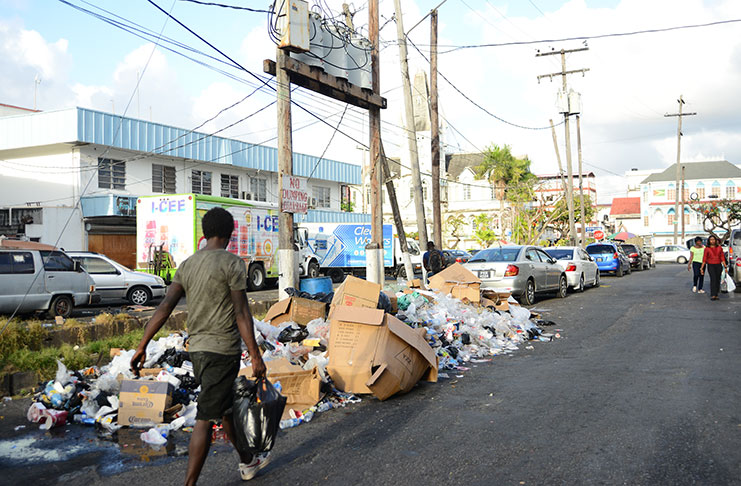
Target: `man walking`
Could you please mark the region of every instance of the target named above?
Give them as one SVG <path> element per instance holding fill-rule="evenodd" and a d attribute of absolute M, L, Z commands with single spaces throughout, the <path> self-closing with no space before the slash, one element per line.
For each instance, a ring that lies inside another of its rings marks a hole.
<path fill-rule="evenodd" d="M 442 252 L 436 249 L 434 242 L 428 240 L 427 249 L 423 256 L 423 264 L 427 272 L 427 276 L 428 278 L 442 270 L 443 266 L 443 260 L 444 258 Z"/>
<path fill-rule="evenodd" d="M 182 297 L 187 295 L 189 343 L 189 350 L 195 377 L 201 388 L 197 404 L 196 424 L 190 438 L 186 486 L 195 485 L 209 451 L 213 425 L 220 421 L 230 441 L 234 444 L 234 426 L 231 409 L 233 401 L 232 386 L 240 368 L 241 340 L 246 344 L 255 378 L 264 376 L 266 371 L 254 334 L 254 325 L 245 292 L 247 280 L 245 264 L 241 258 L 225 250 L 229 243 L 234 227 L 233 215 L 217 206 L 203 216 L 202 225 L 206 246 L 181 263 L 165 297 L 146 326 L 144 335 L 131 360 L 131 368 L 137 373 L 146 360 L 146 348 L 149 342 L 160 329 Z M 239 469 L 242 479 L 248 480 L 269 463 L 269 453 L 253 455 L 238 451 L 241 461 Z"/>

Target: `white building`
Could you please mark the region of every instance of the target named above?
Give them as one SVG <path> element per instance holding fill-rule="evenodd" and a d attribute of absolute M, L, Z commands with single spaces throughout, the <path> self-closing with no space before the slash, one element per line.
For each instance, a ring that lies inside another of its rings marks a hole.
<path fill-rule="evenodd" d="M 249 200 L 277 202 L 277 150 L 273 148 L 174 127 L 82 108 L 75 108 L 46 112 L 35 112 L 0 105 L 0 234 L 19 236 L 73 250 L 100 251 L 132 268 L 135 263 L 135 212 L 137 196 L 167 193 L 195 193 Z M 350 192 L 350 187 L 361 183 L 361 168 L 356 165 L 294 153 L 294 174 L 308 178 L 309 193 L 316 201 L 314 209 L 305 216 L 297 215 L 299 221 L 316 222 L 369 222 L 369 215 L 341 211 L 341 204 Z"/>
<path fill-rule="evenodd" d="M 650 175 L 641 182 L 641 214 L 643 225 L 652 236 L 656 246 L 673 243 L 674 225 L 678 225 L 678 233 L 681 234 L 681 220 L 677 218 L 674 206 L 676 195 L 676 163 L 662 171 Z M 741 200 L 741 168 L 726 161 L 683 163 L 685 178 L 682 197 L 688 202 L 695 199 L 701 202 L 708 202 L 721 199 Z M 693 211 L 689 205 L 684 207 L 685 240 L 698 235 L 706 235 L 702 225 L 702 219 L 699 214 Z"/>

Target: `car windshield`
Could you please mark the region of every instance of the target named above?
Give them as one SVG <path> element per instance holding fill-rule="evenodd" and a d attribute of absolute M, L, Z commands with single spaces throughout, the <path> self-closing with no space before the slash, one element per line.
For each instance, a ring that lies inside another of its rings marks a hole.
<path fill-rule="evenodd" d="M 569 260 L 573 258 L 573 250 L 569 249 L 545 249 L 546 253 L 557 260 Z"/>
<path fill-rule="evenodd" d="M 636 247 L 633 245 L 622 245 L 622 249 L 626 252 L 633 252 L 637 253 L 638 252 L 637 247 Z"/>
<path fill-rule="evenodd" d="M 476 253 L 469 261 L 469 263 L 482 262 L 511 262 L 516 261 L 517 256 L 520 252 L 520 248 L 496 248 L 492 249 L 482 250 Z"/>
<path fill-rule="evenodd" d="M 585 249 L 590 255 L 610 253 L 615 253 L 615 248 L 609 245 L 592 245 L 594 246 L 589 246 Z"/>
<path fill-rule="evenodd" d="M 741 244 L 741 230 L 736 230 L 738 231 L 734 231 L 732 242 L 733 245 L 737 245 Z"/>

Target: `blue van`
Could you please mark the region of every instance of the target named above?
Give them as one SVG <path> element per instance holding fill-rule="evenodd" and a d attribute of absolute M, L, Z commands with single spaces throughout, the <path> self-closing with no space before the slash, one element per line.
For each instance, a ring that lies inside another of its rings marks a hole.
<path fill-rule="evenodd" d="M 595 262 L 601 272 L 614 272 L 617 277 L 621 277 L 625 274 L 631 274 L 630 260 L 623 251 L 620 246 L 608 241 L 609 242 L 598 242 L 587 245 L 586 250 Z"/>

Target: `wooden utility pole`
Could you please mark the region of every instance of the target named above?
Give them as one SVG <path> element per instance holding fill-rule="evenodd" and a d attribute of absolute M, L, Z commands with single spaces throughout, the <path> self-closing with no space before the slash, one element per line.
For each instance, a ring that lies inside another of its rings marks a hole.
<path fill-rule="evenodd" d="M 678 222 L 677 220 L 680 202 L 680 188 L 678 187 L 680 182 L 680 158 L 681 148 L 682 126 L 682 117 L 695 115 L 698 113 L 683 113 L 683 106 L 685 103 L 681 94 L 677 101 L 678 103 L 678 113 L 672 114 L 665 114 L 664 117 L 678 117 L 677 140 L 677 153 L 675 191 L 675 216 L 673 238 L 673 243 L 678 244 Z M 684 216 L 682 213 L 682 221 L 684 221 Z"/>
<path fill-rule="evenodd" d="M 431 23 L 431 27 L 430 42 L 431 46 L 430 61 L 430 103 L 431 111 L 430 115 L 431 125 L 431 164 L 432 186 L 433 210 L 433 241 L 438 249 L 443 249 L 442 236 L 442 221 L 440 191 L 440 147 L 439 128 L 438 105 L 438 81 L 437 64 L 438 14 L 437 10 L 433 10 L 430 17 Z"/>
<path fill-rule="evenodd" d="M 552 119 L 549 120 L 550 123 L 556 156 L 559 170 L 558 173 L 559 174 L 564 192 L 565 194 L 567 191 L 567 184 L 564 178 L 562 164 L 559 150 L 557 142 L 557 138 L 554 124 Z"/>
<path fill-rule="evenodd" d="M 380 109 L 372 106 L 369 110 L 369 123 L 370 151 L 369 155 L 371 199 L 370 203 L 371 211 L 371 241 L 366 247 L 366 279 L 372 282 L 384 284 L 383 248 L 382 191 L 381 186 L 382 174 L 380 160 L 380 138 L 381 128 Z M 380 95 L 379 29 L 379 0 L 369 0 L 369 39 L 371 43 L 371 64 L 372 94 Z"/>
<path fill-rule="evenodd" d="M 412 176 L 412 185 L 418 228 L 419 240 L 422 251 L 426 251 L 428 238 L 427 232 L 423 196 L 418 156 L 411 85 L 409 75 L 406 38 L 403 27 L 403 18 L 400 0 L 394 0 L 396 17 L 397 33 L 400 56 L 401 75 L 404 94 L 405 118 L 408 148 L 410 155 L 410 161 Z"/>
<path fill-rule="evenodd" d="M 581 239 L 580 246 L 584 248 L 586 240 L 586 221 L 584 201 L 583 180 L 582 154 L 580 130 L 580 115 L 576 114 L 577 132 L 577 139 L 578 161 L 579 183 L 580 212 L 581 220 Z"/>
<path fill-rule="evenodd" d="M 289 55 L 278 47 L 276 57 L 278 66 L 276 70 L 278 125 L 278 177 L 279 213 L 279 240 L 278 255 L 279 277 L 279 299 L 288 298 L 285 288 L 298 288 L 298 267 L 293 238 L 293 228 L 294 222 L 293 213 L 282 211 L 282 199 L 284 183 L 284 177 L 293 175 L 292 154 L 292 132 L 290 75 L 285 69 L 281 68 L 283 58 Z"/>
<path fill-rule="evenodd" d="M 383 175 L 390 203 L 402 254 L 402 259 L 405 270 L 405 276 L 408 280 L 414 278 L 414 270 L 409 253 L 407 241 L 402 219 L 399 208 L 394 185 L 383 146 L 381 143 L 381 162 L 383 170 Z"/>
<path fill-rule="evenodd" d="M 576 235 L 574 220 L 573 195 L 573 177 L 571 151 L 569 117 L 571 113 L 571 109 L 567 106 L 564 114 L 565 136 L 568 184 L 567 193 L 567 199 L 569 214 L 569 236 L 571 245 L 575 245 Z M 575 49 L 555 51 L 536 54 L 536 57 L 560 54 L 561 58 L 561 72 L 553 73 L 537 76 L 538 80 L 548 76 L 552 80 L 553 76 L 561 75 L 562 79 L 562 89 L 568 105 L 569 95 L 567 85 L 567 75 L 577 73 L 586 73 L 590 69 L 583 69 L 567 71 L 565 56 L 568 53 L 579 52 L 588 50 L 588 47 Z"/>
<path fill-rule="evenodd" d="M 684 245 L 685 237 L 685 216 L 684 212 L 685 204 L 685 192 L 684 188 L 685 184 L 685 166 L 682 166 L 681 169 L 681 205 L 680 209 L 681 219 L 681 241 Z"/>

